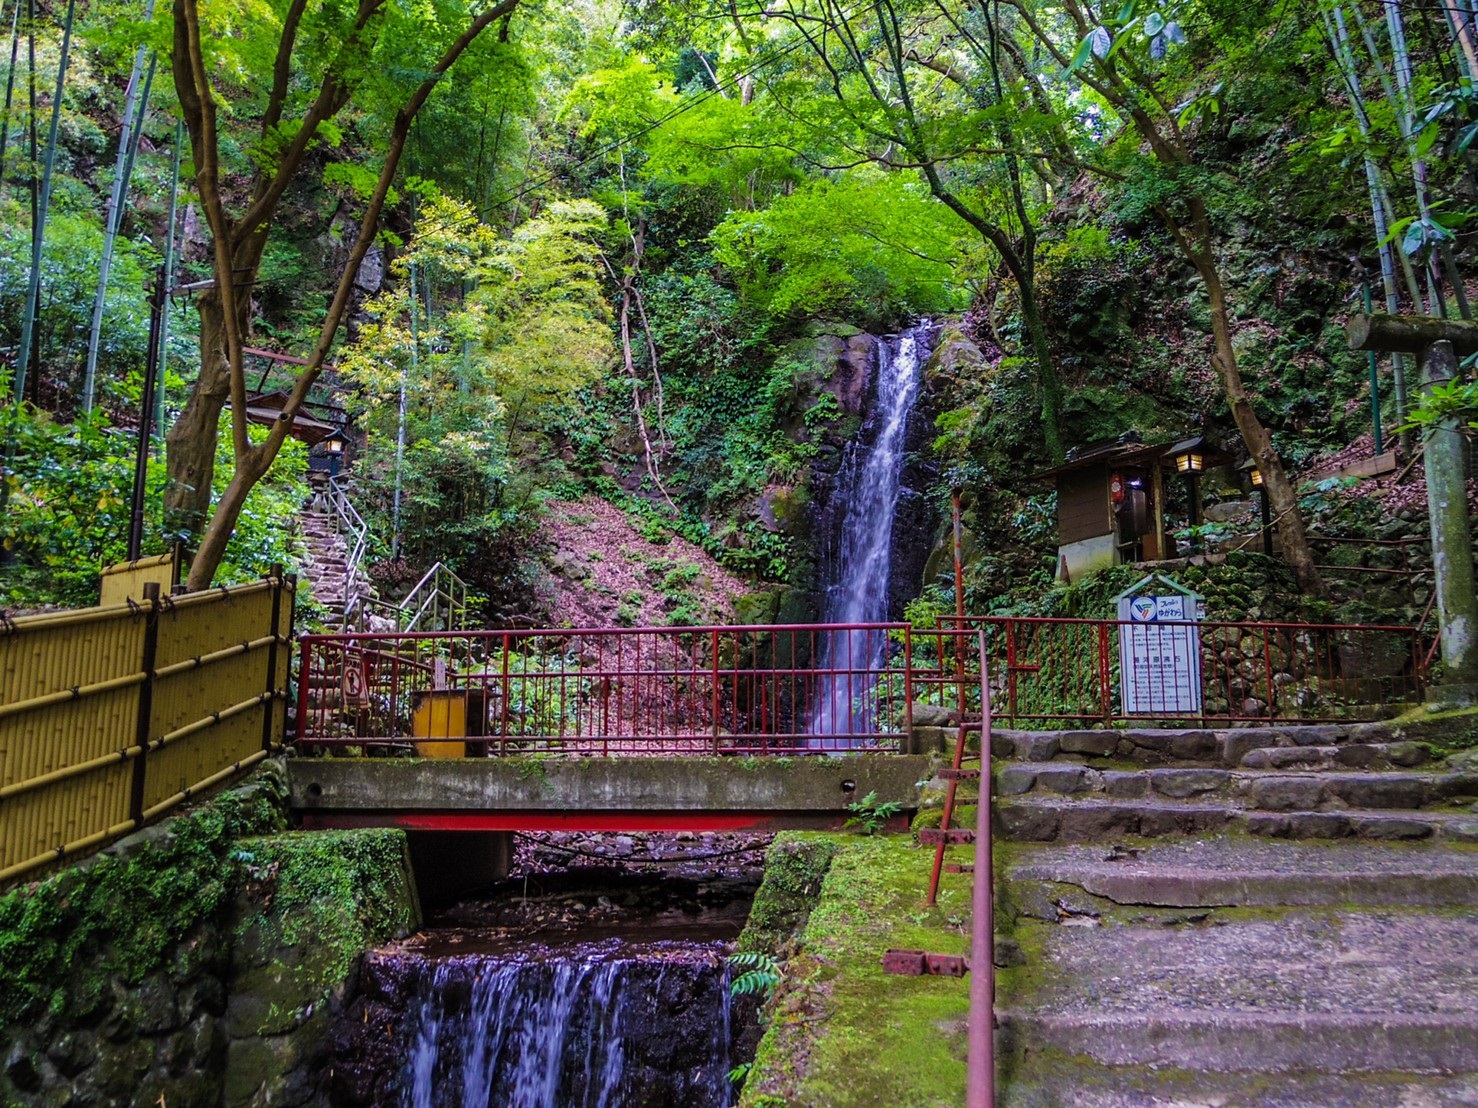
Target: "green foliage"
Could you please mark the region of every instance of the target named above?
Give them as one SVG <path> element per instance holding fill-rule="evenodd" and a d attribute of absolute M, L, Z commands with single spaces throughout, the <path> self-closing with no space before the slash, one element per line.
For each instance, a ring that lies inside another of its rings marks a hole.
<path fill-rule="evenodd" d="M 864 835 L 874 835 L 885 827 L 887 822 L 902 811 L 902 804 L 895 801 L 879 801 L 875 789 L 857 801 L 850 803 L 847 807 L 851 814 L 844 824 L 844 829 L 859 828 Z"/>
<path fill-rule="evenodd" d="M 757 951 L 744 951 L 729 955 L 728 960 L 730 965 L 742 970 L 730 983 L 730 994 L 736 997 L 759 993 L 762 1001 L 770 998 L 783 976 L 782 968 L 776 958 L 769 954 Z"/>
<path fill-rule="evenodd" d="M 1463 423 L 1470 429 L 1478 429 L 1478 381 L 1453 380 L 1444 384 L 1434 386 L 1422 394 L 1420 398 L 1408 411 L 1408 422 L 1398 430 L 1418 428 L 1428 433 L 1444 423 L 1452 422 Z"/>
<path fill-rule="evenodd" d="M 39 362 L 32 365 L 46 379 L 80 393 L 103 238 L 101 226 L 89 216 L 63 210 L 50 213 L 42 258 L 43 295 L 38 313 Z M 123 403 L 128 395 L 118 386 L 144 362 L 148 317 L 143 305 L 147 269 L 157 260 L 151 250 L 121 239 L 116 246 L 105 301 L 98 361 L 99 401 L 107 407 Z M 20 333 L 30 265 L 30 220 L 13 198 L 0 201 L 0 346 L 15 347 Z"/>
<path fill-rule="evenodd" d="M 6 475 L 10 505 L 0 527 L 0 540 L 14 559 L 0 568 L 0 603 L 18 608 L 47 605 L 86 606 L 96 603 L 101 569 L 126 558 L 137 434 L 115 428 L 101 408 L 68 424 L 25 406 L 4 417 L 14 425 L 16 453 L 13 473 Z M 284 447 L 282 460 L 252 492 L 228 547 L 217 582 L 234 583 L 262 577 L 273 563 L 295 566 L 297 553 L 292 521 L 306 497 L 306 448 L 292 440 Z M 164 553 L 175 538 L 162 529 L 161 504 L 164 475 L 162 460 L 151 457 L 147 465 L 143 555 Z M 221 436 L 215 477 L 219 491 L 230 478 L 229 434 Z M 122 384 L 137 396 L 137 378 Z M 253 427 L 254 438 L 265 434 L 265 429 Z"/>
<path fill-rule="evenodd" d="M 836 184 L 824 179 L 810 182 L 760 212 L 731 214 L 711 235 L 715 259 L 733 274 L 743 297 L 773 318 L 820 317 L 842 319 L 864 326 L 887 327 L 911 313 L 940 311 L 963 305 L 953 282 L 953 268 L 963 258 L 966 227 L 952 211 L 930 196 L 927 189 L 896 174 L 851 174 Z"/>

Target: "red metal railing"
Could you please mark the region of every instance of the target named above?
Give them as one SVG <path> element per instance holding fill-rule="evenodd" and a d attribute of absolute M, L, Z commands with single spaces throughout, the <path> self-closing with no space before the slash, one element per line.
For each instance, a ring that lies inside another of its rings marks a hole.
<path fill-rule="evenodd" d="M 985 629 L 996 721 L 1009 726 L 1068 726 L 1088 724 L 1313 723 L 1378 718 L 1389 713 L 1389 706 L 1420 697 L 1424 689 L 1427 659 L 1421 630 L 1405 626 L 1228 622 L 1160 623 L 1066 618 L 964 617 L 965 625 Z M 930 632 L 915 632 L 915 649 L 945 657 L 953 651 L 952 639 L 932 643 Z M 1138 682 L 1127 705 L 1122 671 L 1127 658 Z"/>
<path fill-rule="evenodd" d="M 626 628 L 377 634 L 308 635 L 301 640 L 298 745 L 402 746 L 417 737 L 468 738 L 477 753 L 561 752 L 575 754 L 687 752 L 748 755 L 866 749 L 895 751 L 907 729 L 906 710 L 913 693 L 909 666 L 911 628 L 905 624 Z"/>

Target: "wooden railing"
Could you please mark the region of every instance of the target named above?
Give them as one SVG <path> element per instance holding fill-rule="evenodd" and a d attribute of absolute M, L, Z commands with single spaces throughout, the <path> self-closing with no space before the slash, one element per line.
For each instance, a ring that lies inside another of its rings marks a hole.
<path fill-rule="evenodd" d="M 0 884 L 47 864 L 89 850 L 141 827 L 188 798 L 226 780 L 282 746 L 285 724 L 295 581 L 276 568 L 268 578 L 252 584 L 163 597 L 157 584 L 149 584 L 144 600 L 0 621 Z"/>

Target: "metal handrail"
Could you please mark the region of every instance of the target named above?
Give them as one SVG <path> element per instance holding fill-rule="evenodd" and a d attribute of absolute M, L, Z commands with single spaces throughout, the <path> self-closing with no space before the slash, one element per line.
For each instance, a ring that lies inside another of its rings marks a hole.
<path fill-rule="evenodd" d="M 465 629 L 467 607 L 468 585 L 444 563 L 437 561 L 399 603 L 393 603 L 368 597 L 366 603 L 387 613 L 394 622 L 397 633 L 410 633 L 423 630 L 457 631 Z"/>
<path fill-rule="evenodd" d="M 357 625 L 362 625 L 362 600 L 355 585 L 362 576 L 361 566 L 369 544 L 370 528 L 349 498 L 347 480 L 332 476 L 328 483 L 327 503 L 333 512 L 336 529 L 342 534 L 346 533 L 353 538 L 353 547 L 346 545 L 346 557 L 344 581 L 342 628 L 346 631 Z"/>

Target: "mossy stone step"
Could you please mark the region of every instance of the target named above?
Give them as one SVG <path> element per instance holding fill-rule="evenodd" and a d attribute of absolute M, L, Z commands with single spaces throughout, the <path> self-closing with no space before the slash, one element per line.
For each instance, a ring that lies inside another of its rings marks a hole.
<path fill-rule="evenodd" d="M 1093 769 L 1082 765 L 1017 763 L 1002 767 L 992 774 L 996 796 L 1009 797 L 1031 793 L 1102 794 L 1122 800 L 1154 796 L 1178 800 L 1217 797 L 1240 808 L 1280 811 L 1358 808 L 1389 809 L 1418 809 L 1437 804 L 1478 802 L 1478 772 L 1366 771 L 1331 770 L 1299 773 L 1249 769 L 1179 768 L 1122 771 Z"/>
<path fill-rule="evenodd" d="M 1151 838 L 1169 835 L 1193 835 L 1233 830 L 1270 837 L 1304 839 L 1366 839 L 1384 841 L 1411 841 L 1435 838 L 1456 842 L 1478 842 L 1478 813 L 1451 813 L 1426 810 L 1378 810 L 1355 808 L 1336 811 L 1297 810 L 1277 811 L 1247 810 L 1228 802 L 1212 803 L 1158 799 L 1120 800 L 1093 794 L 1066 798 L 1031 795 L 999 800 L 993 807 L 995 831 L 1007 840 L 1026 842 L 1093 842 L 1132 836 Z"/>
<path fill-rule="evenodd" d="M 1103 846 L 1082 844 L 1012 847 L 1002 875 L 1011 887 L 1010 901 L 1020 913 L 1037 918 L 1057 918 L 1032 909 L 1031 904 L 1052 904 L 1067 889 L 1102 902 L 1105 913 L 1120 908 L 1238 908 L 1372 906 L 1436 907 L 1478 904 L 1478 851 L 1423 844 L 1357 842 L 1310 843 L 1230 836 Z"/>

